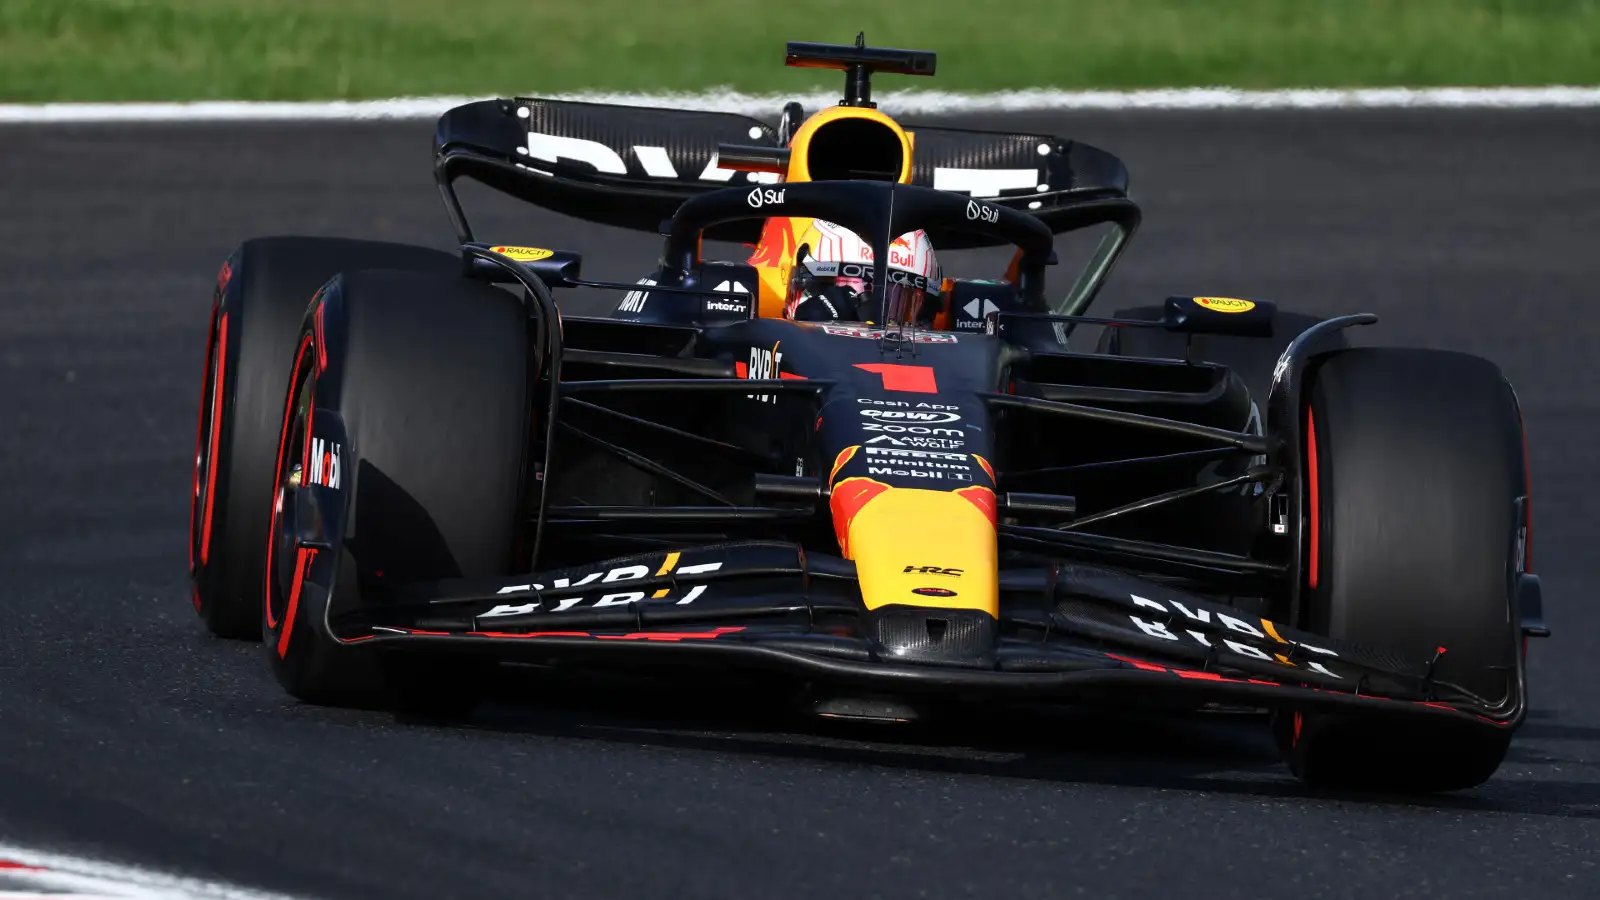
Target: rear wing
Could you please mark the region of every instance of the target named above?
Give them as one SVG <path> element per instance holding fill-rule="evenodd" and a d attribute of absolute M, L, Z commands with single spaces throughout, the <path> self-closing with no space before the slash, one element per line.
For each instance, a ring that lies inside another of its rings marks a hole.
<path fill-rule="evenodd" d="M 461 242 L 475 240 L 453 189 L 454 180 L 464 176 L 555 212 L 633 230 L 657 232 L 685 200 L 720 188 L 772 183 L 778 175 L 724 168 L 718 164 L 719 144 L 783 149 L 778 132 L 766 122 L 737 114 L 601 104 L 533 98 L 473 102 L 450 110 L 439 119 L 434 139 L 435 175 Z M 1128 176 L 1122 160 L 1096 147 L 1048 135 L 909 126 L 914 140 L 912 184 L 978 197 L 1036 216 L 1056 233 L 1082 225 L 1077 211 L 1083 200 L 1126 196 Z M 759 238 L 759 221 L 743 221 L 709 230 L 707 238 L 755 243 Z M 978 234 L 961 234 L 956 244 L 977 247 Z"/>

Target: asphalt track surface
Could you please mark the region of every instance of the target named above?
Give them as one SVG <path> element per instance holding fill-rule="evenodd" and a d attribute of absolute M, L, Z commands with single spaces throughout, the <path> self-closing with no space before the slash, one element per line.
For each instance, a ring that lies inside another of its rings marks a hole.
<path fill-rule="evenodd" d="M 258 647 L 210 639 L 188 605 L 185 570 L 186 503 L 208 296 L 218 263 L 241 238 L 287 232 L 367 236 L 449 246 L 452 237 L 428 179 L 428 123 L 0 128 L 0 620 L 0 838 L 291 892 L 334 897 L 1440 897 L 1600 895 L 1600 613 L 1594 608 L 1600 321 L 1600 114 L 1593 111 L 1020 115 L 986 122 L 1068 133 L 1125 155 L 1148 222 L 1111 283 L 1102 309 L 1188 291 L 1273 298 L 1315 313 L 1373 310 L 1384 319 L 1362 341 L 1452 347 L 1487 355 L 1507 371 L 1525 404 L 1536 496 L 1534 566 L 1543 575 L 1555 638 L 1533 648 L 1533 713 L 1497 778 L 1479 790 L 1432 800 L 1310 795 L 1292 781 L 1252 722 L 990 712 L 920 731 L 836 732 L 804 720 L 741 712 L 737 690 L 701 695 L 659 684 L 618 687 L 515 680 L 486 687 L 497 698 L 467 727 L 442 727 L 294 704 L 273 683 Z M 648 269 L 657 241 L 559 219 L 475 193 L 492 239 L 586 249 L 590 274 L 629 278 Z"/>

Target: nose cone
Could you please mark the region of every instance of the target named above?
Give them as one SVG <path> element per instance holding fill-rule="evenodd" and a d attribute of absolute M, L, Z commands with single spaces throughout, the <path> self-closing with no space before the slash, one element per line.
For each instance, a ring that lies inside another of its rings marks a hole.
<path fill-rule="evenodd" d="M 888 605 L 983 611 L 992 617 L 998 614 L 997 555 L 994 494 L 989 488 L 973 486 L 951 491 L 894 487 L 869 478 L 845 478 L 833 487 L 831 505 L 843 555 L 854 560 L 866 607 L 874 610 Z"/>

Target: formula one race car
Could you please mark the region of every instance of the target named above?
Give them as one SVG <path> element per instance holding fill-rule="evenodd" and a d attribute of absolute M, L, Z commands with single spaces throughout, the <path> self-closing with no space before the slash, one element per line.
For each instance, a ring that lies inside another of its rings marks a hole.
<path fill-rule="evenodd" d="M 737 115 L 527 99 L 474 102 L 446 112 L 436 127 L 435 170 L 460 253 L 368 241 L 290 237 L 248 240 L 224 264 L 216 287 L 197 438 L 191 554 L 195 607 L 215 634 L 264 640 L 283 687 L 304 701 L 449 713 L 471 707 L 487 668 L 501 662 L 701 668 L 804 684 L 817 713 L 894 720 L 949 697 L 1240 706 L 1267 710 L 1291 768 L 1308 781 L 1432 790 L 1476 786 L 1494 773 L 1526 711 L 1525 636 L 1543 634 L 1538 578 L 1530 574 L 1525 450 L 1516 396 L 1492 363 L 1450 351 L 1349 347 L 1343 329 L 1376 321 L 1367 313 L 1324 320 L 1278 312 L 1268 301 L 1186 295 L 1105 318 L 1085 312 L 1139 220 L 1122 162 L 1102 150 L 1054 136 L 903 127 L 871 102 L 872 73 L 933 74 L 934 54 L 854 46 L 789 44 L 788 64 L 845 71 L 843 102 L 808 117 L 791 103 L 774 125 Z M 657 270 L 634 285 L 585 280 L 577 252 L 478 241 L 453 188 L 463 175 L 563 214 L 664 236 Z M 1045 288 L 1057 234 L 1097 227 L 1109 236 L 1058 301 Z M 1012 247 L 1004 279 L 946 278 L 934 249 Z M 611 316 L 564 315 L 556 295 L 578 287 L 626 291 Z M 703 259 L 703 239 L 754 242 L 744 262 Z M 1073 331 L 1102 326 L 1094 353 L 1068 350 Z"/>

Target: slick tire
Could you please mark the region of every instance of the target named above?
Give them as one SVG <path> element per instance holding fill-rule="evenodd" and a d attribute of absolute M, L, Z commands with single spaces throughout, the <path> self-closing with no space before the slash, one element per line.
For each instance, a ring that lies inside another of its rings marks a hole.
<path fill-rule="evenodd" d="M 1437 657 L 1434 678 L 1476 694 L 1491 709 L 1516 709 L 1522 664 L 1514 588 L 1521 566 L 1522 518 L 1518 507 L 1528 488 L 1521 421 L 1514 393 L 1498 369 L 1486 360 L 1450 351 L 1363 347 L 1314 359 L 1308 382 L 1304 453 L 1307 478 L 1308 554 L 1301 622 L 1309 630 L 1424 661 Z M 1511 730 L 1475 720 L 1365 718 L 1357 715 L 1289 711 L 1279 716 L 1274 729 L 1294 774 L 1313 785 L 1429 792 L 1469 788 L 1492 776 L 1507 751 Z"/>
<path fill-rule="evenodd" d="M 1226 366 L 1237 375 L 1249 390 L 1250 396 L 1263 413 L 1278 358 L 1294 338 L 1323 319 L 1309 315 L 1279 311 L 1274 318 L 1274 336 L 1270 338 L 1245 337 L 1225 335 L 1192 335 L 1194 360 Z M 1106 327 L 1100 336 L 1097 351 L 1121 356 L 1167 359 L 1185 359 L 1189 336 L 1154 328 Z M 1164 316 L 1161 307 L 1138 307 L 1115 311 L 1112 317 L 1146 321 L 1159 321 Z M 1310 349 L 1314 353 L 1346 349 L 1349 345 L 1343 332 L 1335 332 L 1319 339 Z"/>
<path fill-rule="evenodd" d="M 506 575 L 512 570 L 521 528 L 521 490 L 530 432 L 528 319 L 518 298 L 505 291 L 451 274 L 363 270 L 338 275 L 307 312 L 293 361 L 292 388 L 280 409 L 281 439 L 267 553 L 268 584 L 260 623 L 270 664 L 285 690 L 305 702 L 447 716 L 468 713 L 475 700 L 474 689 L 494 663 L 426 652 L 393 650 L 365 623 L 380 622 L 390 587 L 434 579 Z M 304 505 L 312 500 L 326 513 L 310 521 Z"/>
<path fill-rule="evenodd" d="M 190 563 L 194 606 L 209 630 L 223 638 L 260 639 L 263 560 L 274 463 L 287 376 L 304 312 L 316 291 L 341 270 L 373 267 L 449 271 L 459 267 L 456 258 L 432 249 L 396 244 L 331 238 L 273 237 L 248 241 L 238 247 L 221 268 L 213 298 L 202 387 L 192 489 Z"/>

